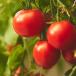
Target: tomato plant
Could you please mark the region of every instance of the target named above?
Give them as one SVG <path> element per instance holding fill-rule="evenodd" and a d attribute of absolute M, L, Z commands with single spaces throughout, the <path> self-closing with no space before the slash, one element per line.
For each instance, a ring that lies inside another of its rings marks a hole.
<path fill-rule="evenodd" d="M 0 0 L 0 76 L 42 76 L 76 76 L 76 57 L 75 53 L 76 45 L 76 0 L 36 0 L 9 0 L 3 1 L 5 0 Z M 66 75 L 63 75 L 65 70 L 69 70 L 64 74 Z M 64 60 L 65 59 L 68 63 L 66 63 L 65 62 Z M 71 63 L 71 64 L 72 65 L 68 64 L 69 63 Z M 71 68 L 70 69 L 70 70 L 67 69 Z M 67 66 L 65 65 L 66 64 L 67 64 Z M 60 57 L 61 55 L 61 59 Z M 64 58 L 63 60 L 63 56 Z M 59 63 L 58 61 L 59 59 Z M 20 45 L 17 45 L 18 44 Z"/>
<path fill-rule="evenodd" d="M 55 48 L 46 41 L 38 41 L 35 45 L 34 49 L 33 50 L 33 56 L 35 60 L 36 63 L 40 66 L 47 69 L 51 68 L 54 64 L 56 64 L 60 57 L 60 51 L 59 50 Z"/>
<path fill-rule="evenodd" d="M 32 9 L 28 10 L 22 10 L 18 11 L 14 17 L 13 22 L 13 26 L 15 30 L 19 35 L 27 37 L 25 36 L 34 36 L 38 34 L 42 31 L 45 26 L 44 25 L 44 16 L 42 12 L 40 10 L 36 9 Z"/>

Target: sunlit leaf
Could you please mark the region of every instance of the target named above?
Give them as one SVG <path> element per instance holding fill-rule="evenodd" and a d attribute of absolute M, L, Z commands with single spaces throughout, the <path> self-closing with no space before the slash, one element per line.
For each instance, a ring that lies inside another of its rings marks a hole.
<path fill-rule="evenodd" d="M 20 45 L 18 46 L 15 48 L 14 48 L 12 53 L 9 57 L 8 59 L 7 66 L 12 70 L 19 66 L 22 62 L 23 57 L 24 53 L 24 51 L 23 47 L 21 47 Z"/>
<path fill-rule="evenodd" d="M 9 26 L 6 31 L 5 34 L 4 38 L 4 42 L 7 44 L 12 44 L 12 45 L 16 44 L 18 36 L 14 30 L 13 27 L 12 21 L 13 21 L 11 17 L 9 20 Z"/>

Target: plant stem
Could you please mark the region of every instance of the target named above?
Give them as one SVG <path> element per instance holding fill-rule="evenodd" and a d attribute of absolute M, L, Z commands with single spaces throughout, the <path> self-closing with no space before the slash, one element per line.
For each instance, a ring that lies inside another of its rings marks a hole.
<path fill-rule="evenodd" d="M 50 6 L 52 15 L 53 17 L 53 9 L 52 4 L 52 0 L 50 0 Z"/>
<path fill-rule="evenodd" d="M 70 76 L 74 75 L 73 74 L 76 70 L 76 66 L 74 66 L 71 73 L 68 75 Z"/>
<path fill-rule="evenodd" d="M 59 11 L 57 7 L 57 17 L 56 15 L 57 21 L 59 21 Z"/>
<path fill-rule="evenodd" d="M 75 0 L 72 6 L 73 8 L 76 4 L 76 0 Z"/>
<path fill-rule="evenodd" d="M 64 4 L 59 0 L 56 1 L 61 5 L 61 6 L 64 10 L 70 19 L 70 15 L 68 10 Z"/>
<path fill-rule="evenodd" d="M 57 3 L 56 5 L 55 0 L 53 0 L 53 3 L 55 7 L 57 7 Z"/>
<path fill-rule="evenodd" d="M 28 63 L 29 67 L 28 65 L 29 69 L 31 65 L 31 59 L 29 53 L 30 55 L 27 45 L 27 38 L 23 38 L 24 46 L 25 51 L 26 50 L 28 58 Z"/>
<path fill-rule="evenodd" d="M 57 3 L 57 13 L 56 16 L 58 22 L 59 20 L 59 13 L 58 2 Z"/>

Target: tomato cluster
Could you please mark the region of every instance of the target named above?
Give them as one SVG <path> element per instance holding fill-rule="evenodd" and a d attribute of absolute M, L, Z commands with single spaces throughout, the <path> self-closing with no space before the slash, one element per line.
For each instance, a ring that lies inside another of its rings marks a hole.
<path fill-rule="evenodd" d="M 47 39 L 45 40 L 41 40 L 36 43 L 33 49 L 33 57 L 37 65 L 38 65 L 46 69 L 49 69 L 50 68 L 57 63 L 60 57 L 61 54 L 61 52 L 65 60 L 73 64 L 76 64 L 76 55 L 74 49 L 75 51 L 76 39 L 76 29 L 74 25 L 68 20 L 61 20 L 63 21 L 54 22 L 48 27 L 46 35 Z M 45 18 L 43 12 L 38 9 L 32 9 L 30 10 L 20 10 L 19 13 L 18 11 L 14 17 L 13 21 L 13 25 L 14 29 L 16 32 L 17 33 L 23 37 L 29 37 L 36 36 L 41 33 L 45 28 L 46 30 L 45 26 L 46 28 L 45 24 L 47 20 Z"/>
<path fill-rule="evenodd" d="M 76 49 L 75 51 L 76 47 L 76 29 L 74 25 L 69 21 L 68 20 L 64 20 L 59 22 L 55 22 L 52 24 L 51 25 L 48 29 L 47 34 L 47 36 L 48 42 L 56 48 L 59 48 L 61 51 L 63 56 L 66 61 L 72 64 L 76 64 Z"/>

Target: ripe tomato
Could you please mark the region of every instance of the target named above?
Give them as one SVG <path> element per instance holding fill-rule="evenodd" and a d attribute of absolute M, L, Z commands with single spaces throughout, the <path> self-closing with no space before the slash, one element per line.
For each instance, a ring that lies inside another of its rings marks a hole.
<path fill-rule="evenodd" d="M 61 49 L 67 49 L 73 46 L 74 44 L 75 28 L 73 25 L 73 23 L 72 25 L 69 21 L 65 20 L 64 20 L 60 22 L 56 22 L 54 23 L 48 28 L 47 35 L 48 42 L 55 47 Z"/>
<path fill-rule="evenodd" d="M 52 68 L 51 67 L 55 64 L 56 64 L 60 57 L 60 51 L 52 46 L 46 41 L 38 41 L 34 47 L 33 50 L 33 57 L 36 63 L 37 64 L 42 67 L 46 69 Z"/>
<path fill-rule="evenodd" d="M 43 29 L 45 24 L 44 23 L 44 16 L 42 12 L 40 10 L 36 9 L 31 9 L 33 10 L 22 10 L 18 11 L 14 17 L 13 21 L 13 25 L 14 29 L 19 35 L 24 36 L 28 36 L 28 37 L 36 35 L 40 33 Z"/>
<path fill-rule="evenodd" d="M 76 48 L 74 49 L 69 49 L 65 51 L 62 51 L 62 54 L 65 60 L 70 63 L 72 64 L 76 64 Z"/>

